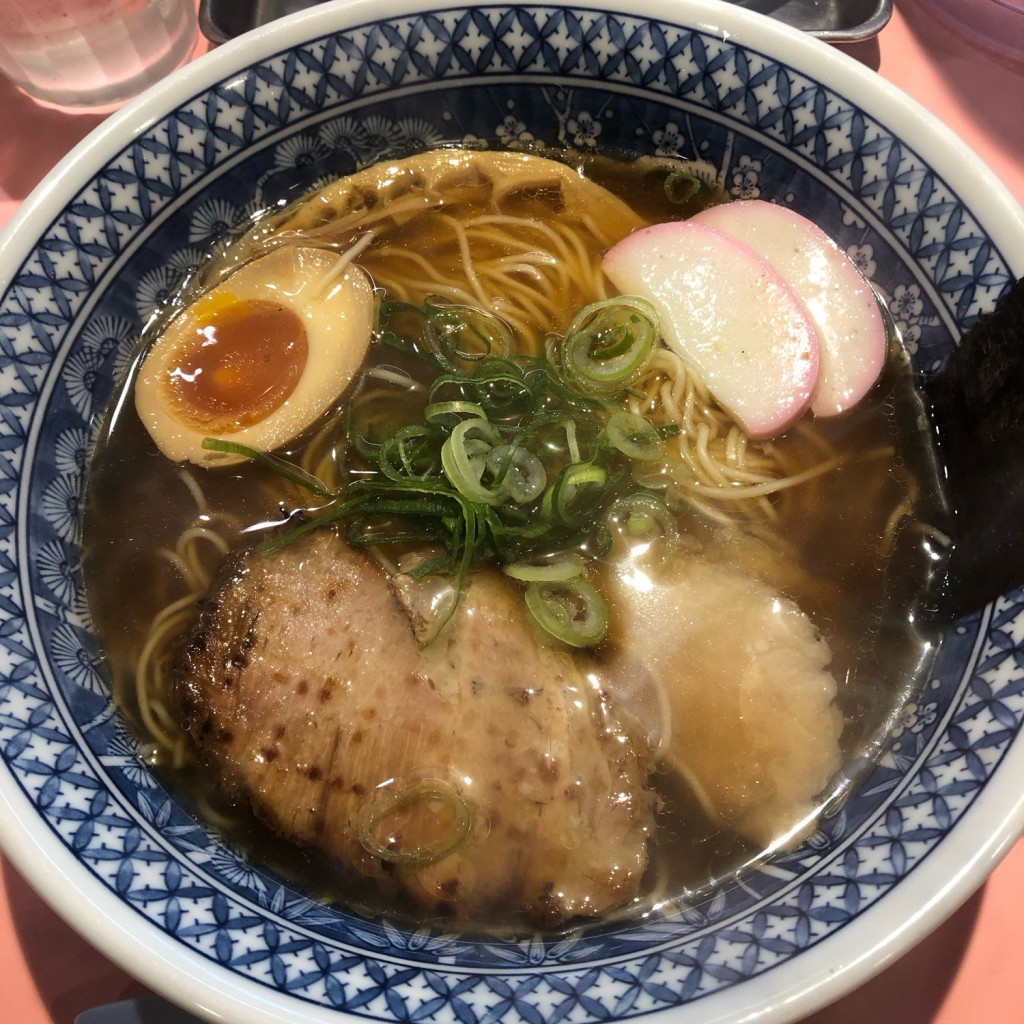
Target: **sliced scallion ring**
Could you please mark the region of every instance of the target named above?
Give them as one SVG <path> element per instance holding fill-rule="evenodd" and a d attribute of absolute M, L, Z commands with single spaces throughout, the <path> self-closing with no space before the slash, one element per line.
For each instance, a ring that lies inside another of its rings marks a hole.
<path fill-rule="evenodd" d="M 466 801 L 447 784 L 437 781 L 427 781 L 373 803 L 362 812 L 358 827 L 359 842 L 369 853 L 391 863 L 410 866 L 431 864 L 441 859 L 460 845 L 468 836 L 472 822 L 472 816 Z M 401 828 L 419 805 L 440 804 L 452 819 L 437 837 L 406 847 L 401 844 Z"/>
<path fill-rule="evenodd" d="M 514 341 L 511 330 L 505 322 L 488 310 L 446 302 L 435 298 L 427 300 L 423 307 L 424 316 L 423 337 L 433 355 L 448 369 L 457 369 L 467 363 L 472 364 L 492 356 L 504 357 L 513 349 Z"/>
<path fill-rule="evenodd" d="M 390 480 L 397 481 L 411 478 L 422 479 L 436 475 L 440 468 L 437 461 L 435 433 L 425 425 L 409 424 L 396 431 L 381 447 L 377 460 L 381 472 Z"/>
<path fill-rule="evenodd" d="M 651 461 L 663 459 L 665 451 L 665 443 L 660 433 L 649 421 L 642 417 L 625 411 L 618 411 L 610 417 L 605 427 L 605 434 L 609 442 L 620 452 L 637 461 Z"/>
<path fill-rule="evenodd" d="M 582 577 L 566 581 L 554 581 L 532 582 L 526 587 L 525 600 L 528 609 L 541 628 L 556 638 L 574 647 L 588 647 L 599 643 L 606 635 L 609 623 L 608 606 L 595 587 Z"/>
<path fill-rule="evenodd" d="M 521 562 L 503 566 L 503 572 L 511 578 L 524 582 L 567 582 L 582 575 L 585 565 L 583 557 L 573 552 L 566 552 L 555 558 L 542 562 Z"/>
<path fill-rule="evenodd" d="M 671 511 L 665 501 L 655 495 L 641 492 L 629 495 L 616 499 L 609 508 L 606 515 L 606 521 L 612 526 L 621 525 L 632 538 L 647 536 L 658 530 L 666 540 L 674 540 L 678 535 L 678 528 Z"/>
<path fill-rule="evenodd" d="M 542 494 L 547 484 L 547 474 L 544 466 L 540 459 L 526 448 L 516 445 L 498 445 L 492 449 L 487 461 L 487 467 L 495 476 L 496 483 L 500 483 L 504 493 L 518 504 L 524 504 L 532 501 Z"/>
<path fill-rule="evenodd" d="M 442 401 L 450 397 L 479 403 L 488 418 L 493 420 L 526 415 L 535 410 L 543 397 L 536 385 L 527 379 L 524 369 L 511 359 L 492 357 L 471 372 L 444 374 L 435 379 L 428 391 L 429 402 Z"/>
<path fill-rule="evenodd" d="M 498 504 L 503 500 L 501 487 L 491 488 L 482 482 L 487 463 L 487 458 L 494 446 L 501 442 L 500 432 L 485 420 L 474 418 L 459 422 L 441 447 L 441 461 L 443 469 L 451 484 L 468 500 L 488 504 Z"/>
<path fill-rule="evenodd" d="M 571 380 L 585 395 L 611 395 L 621 392 L 644 370 L 652 355 L 660 333 L 659 318 L 653 306 L 641 297 L 619 296 L 587 305 L 572 321 L 561 344 L 560 357 L 563 368 Z"/>
<path fill-rule="evenodd" d="M 573 463 L 562 468 L 556 478 L 545 494 L 541 512 L 548 519 L 556 519 L 566 525 L 575 526 L 581 521 L 580 500 L 584 492 L 604 489 L 607 479 L 607 471 L 601 467 L 590 463 Z"/>
<path fill-rule="evenodd" d="M 465 401 L 444 401 L 442 402 L 433 402 L 425 407 L 423 413 L 424 419 L 431 423 L 438 422 L 449 422 L 454 418 L 457 423 L 459 417 L 465 416 L 486 419 L 486 415 L 483 407 L 476 403 Z"/>

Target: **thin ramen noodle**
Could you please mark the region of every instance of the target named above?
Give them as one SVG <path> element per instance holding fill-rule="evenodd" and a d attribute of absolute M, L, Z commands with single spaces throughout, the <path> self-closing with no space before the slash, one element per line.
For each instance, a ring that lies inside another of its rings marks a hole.
<path fill-rule="evenodd" d="M 617 165 L 607 188 L 566 164 L 527 154 L 445 150 L 373 166 L 259 218 L 210 263 L 147 336 L 132 379 L 143 420 L 123 414 L 103 436 L 91 466 L 86 522 L 88 590 L 122 710 L 136 726 L 146 752 L 232 840 L 315 891 L 370 912 L 456 918 L 473 927 L 556 926 L 644 909 L 704 887 L 813 832 L 823 807 L 842 793 L 866 745 L 905 696 L 925 652 L 887 567 L 921 485 L 908 473 L 891 411 L 910 387 L 898 358 L 860 407 L 827 422 L 806 418 L 777 439 L 751 441 L 682 357 L 660 345 L 645 303 L 610 294 L 599 263 L 611 244 L 652 220 L 679 217 L 673 187 L 638 213 L 622 198 L 651 181 L 651 162 Z M 238 391 L 237 354 L 257 321 L 292 338 L 283 358 L 310 413 L 286 440 L 250 440 L 286 396 L 257 400 Z M 569 366 L 575 336 L 599 338 L 599 361 Z M 169 442 L 146 411 L 156 402 L 171 408 Z M 189 357 L 192 336 L 206 337 L 211 350 Z M 345 366 L 332 353 L 339 344 L 355 346 Z M 626 367 L 618 381 L 603 380 L 611 364 Z"/>

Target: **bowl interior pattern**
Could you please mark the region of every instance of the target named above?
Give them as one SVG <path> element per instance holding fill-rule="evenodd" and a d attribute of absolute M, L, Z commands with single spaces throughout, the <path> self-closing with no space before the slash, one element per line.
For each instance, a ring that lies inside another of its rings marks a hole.
<path fill-rule="evenodd" d="M 992 305 L 1014 276 L 963 198 L 877 119 L 806 74 L 748 46 L 691 28 L 585 8 L 495 6 L 439 10 L 325 35 L 246 67 L 138 133 L 67 205 L 39 239 L 0 301 L 0 603 L 0 747 L 6 768 L 58 841 L 144 922 L 238 977 L 313 1004 L 388 1021 L 453 1015 L 463 1022 L 597 1020 L 688 1004 L 774 968 L 832 935 L 884 897 L 938 847 L 983 790 L 1022 727 L 1024 692 L 1017 660 L 1024 637 L 1024 594 L 1011 594 L 953 629 L 864 782 L 803 847 L 730 885 L 643 921 L 549 939 L 485 940 L 369 919 L 321 904 L 245 860 L 199 822 L 147 769 L 111 707 L 104 670 L 91 636 L 78 567 L 86 462 L 99 420 L 147 318 L 210 247 L 253 212 L 330 176 L 443 143 L 513 147 L 532 143 L 683 156 L 701 161 L 733 195 L 793 204 L 833 234 L 887 296 L 917 369 L 926 374 L 940 365 L 959 331 Z"/>

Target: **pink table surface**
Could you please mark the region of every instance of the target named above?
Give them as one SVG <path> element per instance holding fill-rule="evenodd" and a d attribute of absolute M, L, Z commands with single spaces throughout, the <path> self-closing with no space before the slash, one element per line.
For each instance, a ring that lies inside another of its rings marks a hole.
<path fill-rule="evenodd" d="M 1024 842 L 1018 842 L 982 887 L 933 934 L 863 987 L 806 1020 L 811 1024 L 1024 1024 Z M 907 92 L 948 125 L 983 158 L 1019 201 L 1024 202 L 1024 65 L 981 50 L 937 19 L 923 0 L 897 0 L 893 18 L 876 39 L 847 47 L 852 55 Z M 79 938 L 30 888 L 6 859 L 0 857 L 0 956 L 3 984 L 1 1021 L 16 1024 L 71 1024 L 78 1012 L 97 1004 L 143 994 L 147 990 Z M 8 222 L 24 198 L 52 166 L 102 118 L 94 116 L 67 116 L 37 107 L 0 78 L 0 229 Z"/>

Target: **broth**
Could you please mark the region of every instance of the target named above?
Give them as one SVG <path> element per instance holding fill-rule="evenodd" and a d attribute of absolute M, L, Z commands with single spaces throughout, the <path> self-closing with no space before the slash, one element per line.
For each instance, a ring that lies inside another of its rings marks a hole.
<path fill-rule="evenodd" d="M 829 643 L 842 718 L 842 766 L 820 799 L 823 806 L 835 805 L 872 754 L 876 741 L 915 687 L 933 652 L 930 640 L 916 632 L 913 611 L 931 565 L 928 525 L 940 520 L 936 481 L 908 468 L 931 465 L 927 435 L 905 429 L 901 411 L 914 402 L 909 367 L 894 346 L 882 379 L 863 402 L 843 416 L 803 423 L 763 445 L 774 463 L 798 474 L 835 452 L 837 465 L 802 485 L 781 492 L 740 514 L 731 527 L 693 508 L 680 515 L 680 529 L 693 547 L 716 550 L 729 569 L 748 573 L 797 604 Z M 267 467 L 248 462 L 212 470 L 183 467 L 158 454 L 130 402 L 114 401 L 122 415 L 106 424 L 91 465 L 85 522 L 85 570 L 90 606 L 122 710 L 135 727 L 147 759 L 248 855 L 326 899 L 368 912 L 420 919 L 431 916 L 373 880 L 365 886 L 321 852 L 293 845 L 255 818 L 242 800 L 225 800 L 219 780 L 197 765 L 179 726 L 181 744 L 169 749 L 165 734 L 174 724 L 148 718 L 137 697 L 134 678 L 154 620 L 172 603 L 216 578 L 224 553 L 280 533 L 305 507 L 318 505 Z M 647 870 L 639 890 L 610 913 L 635 914 L 710 889 L 764 857 L 763 845 L 713 821 L 686 775 L 662 764 L 651 779 L 659 799 Z M 405 377 L 428 386 L 437 369 L 376 339 L 359 373 L 387 394 L 391 429 L 421 415 L 423 392 L 410 389 Z M 423 220 L 413 217 L 376 238 L 357 258 L 380 287 L 396 250 L 431 253 L 440 247 Z M 524 331 L 530 355 L 538 354 L 549 331 L 563 331 L 580 307 L 593 298 L 588 273 L 580 272 L 541 326 Z M 593 172 L 619 196 L 667 194 L 650 188 L 651 164 L 596 165 Z M 206 279 L 219 280 L 280 229 L 281 216 L 262 218 L 225 266 L 214 266 Z M 330 444 L 314 428 L 286 447 L 284 457 L 321 469 Z M 587 657 L 600 678 L 625 641 L 614 634 Z M 521 914 L 497 914 L 462 922 L 470 928 L 522 930 Z M 548 198 L 526 190 L 514 203 L 529 218 L 550 214 Z M 643 211 L 654 222 L 680 216 L 680 206 L 664 198 Z M 385 296 L 419 304 L 429 292 L 385 284 Z M 342 483 L 366 474 L 365 464 L 352 458 L 334 469 Z M 183 618 L 162 642 L 169 657 L 181 649 Z M 194 566 L 166 554 L 179 550 L 183 534 L 198 529 L 188 550 Z M 353 397 L 367 393 L 353 386 L 330 414 L 340 423 Z M 471 194 L 480 184 L 470 178 L 449 185 Z M 604 243 L 598 231 L 589 260 L 596 260 Z M 486 207 L 489 199 L 469 196 L 470 207 Z M 489 259 L 507 242 L 490 239 Z M 324 223 L 344 217 L 335 209 Z M 458 260 L 443 272 L 458 274 Z"/>

